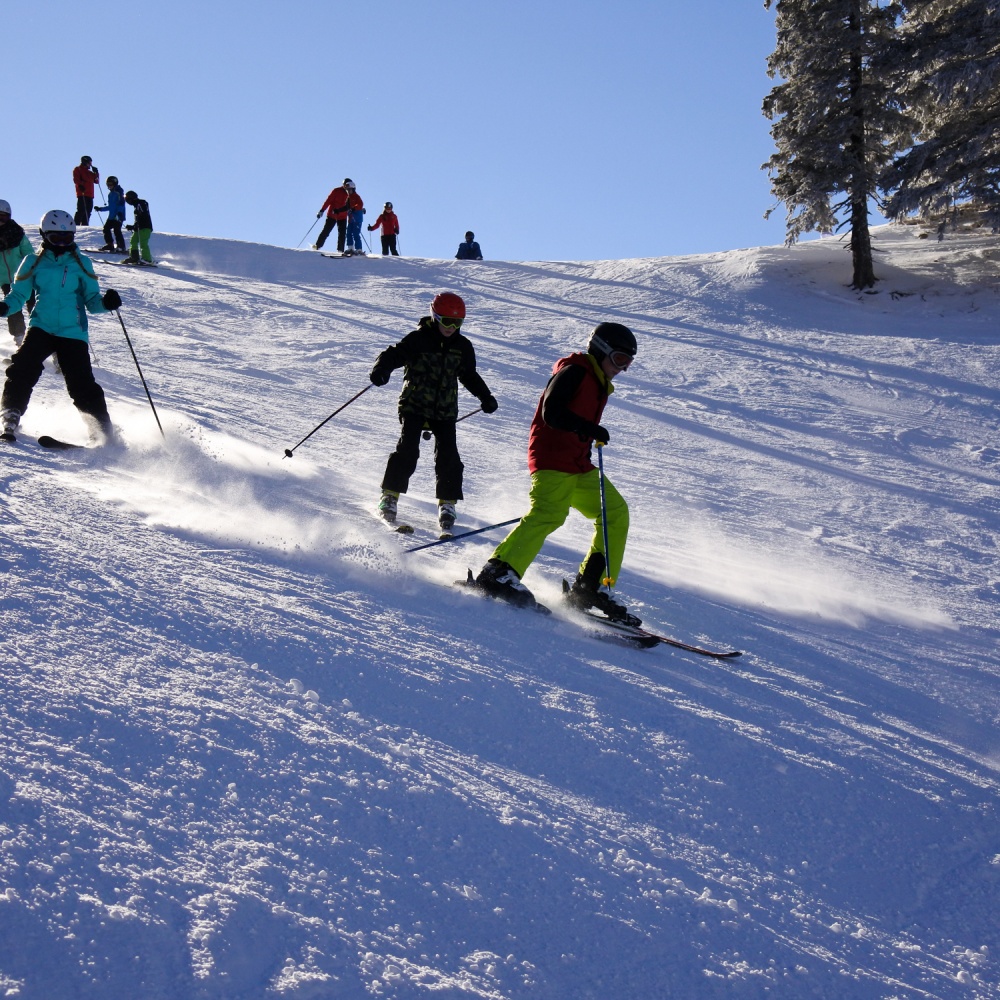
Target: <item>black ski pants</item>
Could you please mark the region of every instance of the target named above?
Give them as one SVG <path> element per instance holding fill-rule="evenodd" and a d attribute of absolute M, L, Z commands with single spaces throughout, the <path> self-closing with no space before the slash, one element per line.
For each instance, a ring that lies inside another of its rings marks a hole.
<path fill-rule="evenodd" d="M 436 483 L 436 495 L 439 500 L 452 502 L 464 499 L 462 488 L 464 467 L 458 452 L 456 434 L 456 419 L 442 420 L 426 420 L 423 416 L 405 415 L 401 418 L 401 432 L 395 451 L 389 456 L 381 488 L 404 494 L 407 490 L 410 479 L 416 468 L 419 459 L 421 434 L 425 427 L 434 435 L 434 448 Z"/>
<path fill-rule="evenodd" d="M 324 245 L 327 238 L 336 225 L 338 231 L 337 242 L 337 251 L 342 253 L 345 248 L 347 225 L 347 218 L 335 219 L 327 217 L 323 227 L 316 241 L 315 245 L 317 249 L 321 249 Z"/>
<path fill-rule="evenodd" d="M 26 411 L 33 390 L 43 371 L 43 363 L 50 355 L 55 354 L 68 391 L 74 404 L 81 413 L 93 417 L 103 430 L 110 431 L 111 425 L 104 393 L 94 378 L 89 355 L 89 344 L 84 340 L 54 336 L 37 327 L 29 328 L 22 344 L 15 353 L 7 370 L 0 408 L 16 410 L 20 415 Z"/>
<path fill-rule="evenodd" d="M 75 225 L 89 226 L 94 204 L 94 198 L 81 195 L 77 197 L 77 207 L 74 219 Z"/>
<path fill-rule="evenodd" d="M 105 245 L 113 246 L 123 252 L 127 252 L 123 236 L 122 229 L 123 219 L 116 217 L 109 217 L 103 228 L 103 233 L 105 241 Z"/>
<path fill-rule="evenodd" d="M 397 243 L 397 239 L 396 234 L 383 234 L 381 237 L 382 255 L 388 255 L 390 254 L 398 256 Z"/>

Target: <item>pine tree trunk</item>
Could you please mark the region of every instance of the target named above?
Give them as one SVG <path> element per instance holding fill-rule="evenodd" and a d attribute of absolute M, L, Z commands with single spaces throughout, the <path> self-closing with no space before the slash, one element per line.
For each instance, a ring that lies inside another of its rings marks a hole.
<path fill-rule="evenodd" d="M 871 241 L 868 219 L 868 200 L 870 184 L 866 137 L 866 120 L 864 98 L 864 76 L 863 53 L 865 43 L 861 10 L 861 0 L 853 0 L 849 21 L 855 47 L 850 55 L 849 86 L 849 99 L 852 111 L 853 125 L 848 143 L 848 151 L 853 162 L 850 181 L 851 219 L 851 245 L 853 268 L 852 287 L 859 290 L 873 287 L 875 283 Z"/>

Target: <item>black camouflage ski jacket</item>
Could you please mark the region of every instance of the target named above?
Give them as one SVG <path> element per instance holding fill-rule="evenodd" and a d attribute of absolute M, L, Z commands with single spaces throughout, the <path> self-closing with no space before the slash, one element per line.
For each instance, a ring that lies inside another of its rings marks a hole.
<path fill-rule="evenodd" d="M 475 350 L 470 340 L 459 332 L 443 337 L 432 317 L 421 317 L 418 328 L 378 356 L 373 371 L 379 370 L 386 374 L 400 367 L 404 368 L 404 381 L 398 404 L 400 419 L 407 415 L 419 416 L 429 420 L 456 419 L 458 414 L 458 381 L 482 403 L 492 395 L 476 368 Z"/>

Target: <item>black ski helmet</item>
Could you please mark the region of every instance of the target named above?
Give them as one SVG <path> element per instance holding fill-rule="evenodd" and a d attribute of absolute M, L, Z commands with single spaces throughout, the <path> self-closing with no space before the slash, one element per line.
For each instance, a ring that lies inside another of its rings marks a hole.
<path fill-rule="evenodd" d="M 588 344 L 588 352 L 600 361 L 615 351 L 623 352 L 634 358 L 637 352 L 637 345 L 635 337 L 630 329 L 621 324 L 613 322 L 602 322 L 594 330 Z"/>

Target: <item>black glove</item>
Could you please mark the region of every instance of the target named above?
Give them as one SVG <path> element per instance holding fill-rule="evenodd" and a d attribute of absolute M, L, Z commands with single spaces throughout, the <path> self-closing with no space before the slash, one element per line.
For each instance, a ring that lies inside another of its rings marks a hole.
<path fill-rule="evenodd" d="M 129 224 L 124 227 L 128 231 L 134 231 L 134 225 L 130 224 Z"/>
<path fill-rule="evenodd" d="M 490 395 L 481 401 L 482 407 L 482 411 L 486 414 L 494 413 L 498 407 L 498 403 L 494 396 Z"/>
<path fill-rule="evenodd" d="M 377 386 L 382 386 L 388 383 L 390 378 L 390 372 L 376 365 L 372 370 L 370 374 L 370 381 Z"/>
<path fill-rule="evenodd" d="M 369 232 L 373 231 L 374 227 L 370 225 L 366 227 Z"/>
<path fill-rule="evenodd" d="M 0 302 L 0 317 L 4 317 L 8 315 L 9 309 L 8 305 L 4 302 Z"/>
<path fill-rule="evenodd" d="M 102 297 L 102 303 L 107 310 L 112 311 L 118 309 L 122 305 L 122 301 L 118 292 L 113 289 L 109 289 Z"/>
<path fill-rule="evenodd" d="M 585 441 L 591 439 L 602 444 L 609 444 L 610 436 L 608 431 L 602 426 L 589 422 L 583 422 L 579 428 L 577 433 L 581 440 Z"/>
<path fill-rule="evenodd" d="M 321 209 L 317 214 L 316 218 L 318 219 L 321 218 L 323 213 Z"/>

